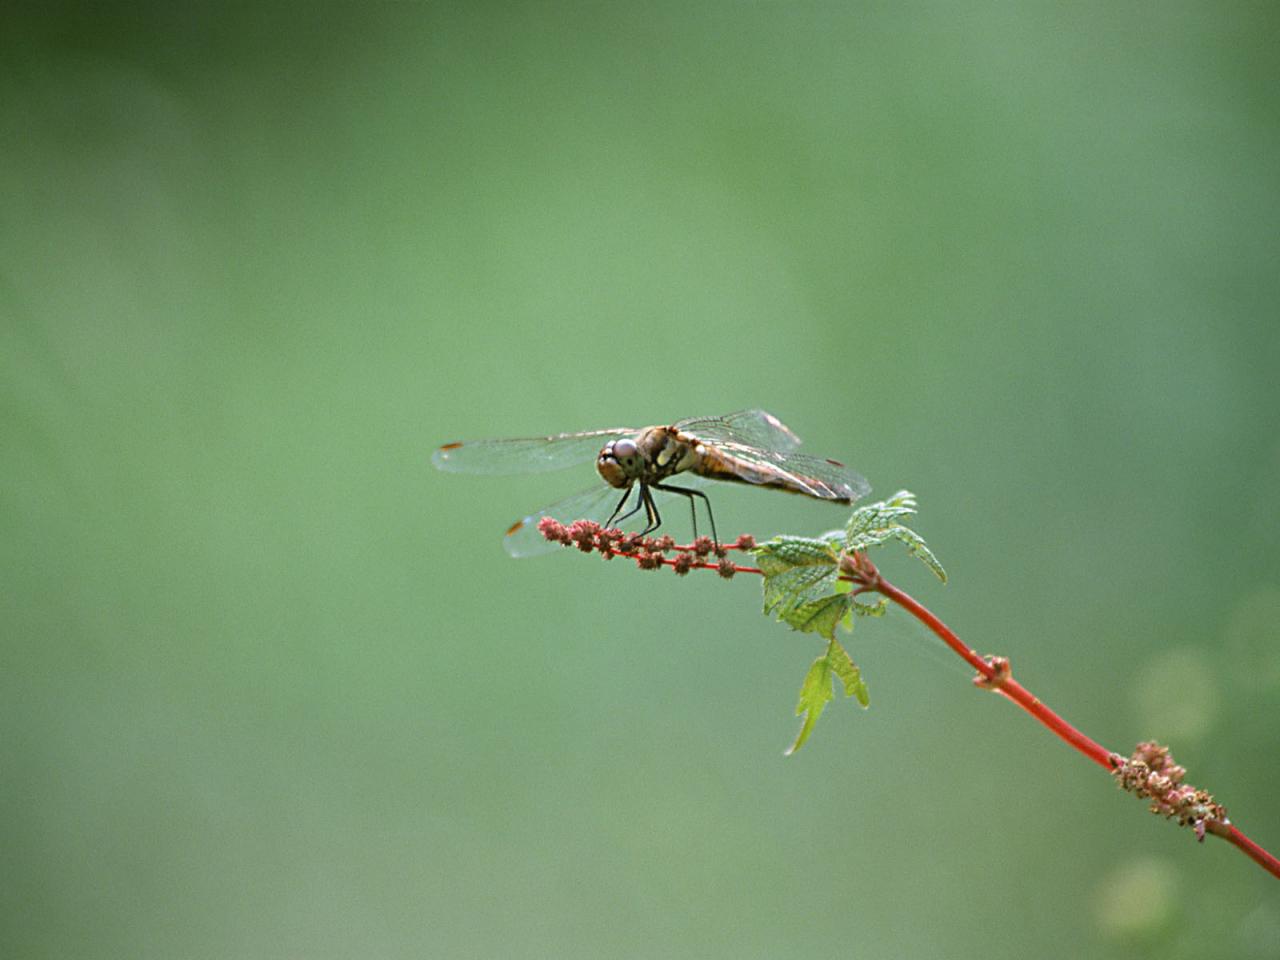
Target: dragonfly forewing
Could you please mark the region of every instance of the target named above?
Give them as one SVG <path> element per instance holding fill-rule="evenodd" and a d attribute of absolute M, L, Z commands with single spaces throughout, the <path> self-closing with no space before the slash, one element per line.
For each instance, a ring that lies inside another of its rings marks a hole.
<path fill-rule="evenodd" d="M 500 475 L 552 471 L 594 460 L 604 443 L 609 440 L 635 433 L 634 428 L 613 428 L 593 431 L 558 434 L 540 437 L 468 441 L 447 444 L 434 451 L 432 462 L 439 469 L 451 472 Z"/>

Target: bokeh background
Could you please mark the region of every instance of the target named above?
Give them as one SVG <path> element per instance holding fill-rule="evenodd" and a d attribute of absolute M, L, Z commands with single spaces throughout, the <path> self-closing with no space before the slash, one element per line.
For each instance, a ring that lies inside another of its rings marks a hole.
<path fill-rule="evenodd" d="M 1260 842 L 1280 848 L 1280 567 L 1275 496 L 1280 465 L 1280 102 L 1274 5 L 740 3 L 633 5 L 110 6 L 54 4 L 0 18 L 0 604 L 0 954 L 9 957 L 1274 957 L 1280 954 L 1280 887 L 1235 850 L 1160 822 L 1015 709 L 969 687 L 967 674 L 902 615 L 860 624 L 849 645 L 871 683 L 872 709 L 835 702 L 800 755 L 786 760 L 796 694 L 816 643 L 760 617 L 756 581 L 648 574 L 570 554 L 516 563 L 499 546 L 511 519 L 591 481 L 591 468 L 530 478 L 469 478 L 432 471 L 430 449 L 451 440 L 653 422 L 762 405 L 785 419 L 815 452 L 856 464 L 882 496 L 907 486 L 921 497 L 920 527 L 953 575 L 946 587 L 891 552 L 880 563 L 979 649 L 1010 654 L 1024 683 L 1113 749 L 1159 737 Z M 745 489 L 716 496 L 722 531 L 815 533 L 844 521 L 834 508 Z"/>

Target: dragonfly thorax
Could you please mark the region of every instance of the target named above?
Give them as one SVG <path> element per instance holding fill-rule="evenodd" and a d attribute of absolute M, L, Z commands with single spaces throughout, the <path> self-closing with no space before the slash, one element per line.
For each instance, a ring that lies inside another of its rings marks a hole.
<path fill-rule="evenodd" d="M 635 482 L 654 483 L 695 466 L 700 453 L 696 445 L 686 440 L 673 427 L 652 427 L 634 438 L 621 438 L 607 442 L 599 454 L 596 465 L 601 477 L 612 486 L 619 489 L 629 487 Z"/>

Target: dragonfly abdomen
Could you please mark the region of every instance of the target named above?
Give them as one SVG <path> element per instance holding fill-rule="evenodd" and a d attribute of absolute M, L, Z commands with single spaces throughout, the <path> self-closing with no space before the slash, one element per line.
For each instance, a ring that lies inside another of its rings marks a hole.
<path fill-rule="evenodd" d="M 792 473 L 764 464 L 758 464 L 707 449 L 702 455 L 699 463 L 692 467 L 693 472 L 712 479 L 754 485 L 846 505 L 853 503 L 862 494 L 846 484 L 834 485 L 815 477 Z M 834 466 L 843 466 L 835 461 L 827 461 Z"/>

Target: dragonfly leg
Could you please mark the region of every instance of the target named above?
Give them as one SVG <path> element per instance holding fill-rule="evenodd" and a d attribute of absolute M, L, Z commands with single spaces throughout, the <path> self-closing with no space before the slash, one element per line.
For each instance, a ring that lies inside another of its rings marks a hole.
<path fill-rule="evenodd" d="M 637 497 L 637 505 L 625 514 L 619 516 L 619 513 L 623 508 L 631 494 L 633 488 L 629 487 L 625 490 L 621 499 L 608 519 L 602 526 L 607 529 L 613 526 L 615 522 L 619 524 L 637 512 L 643 504 L 641 498 Z"/>
<path fill-rule="evenodd" d="M 641 537 L 647 535 L 658 528 L 661 524 L 661 517 L 647 485 L 640 483 L 640 493 L 644 503 L 648 520 L 645 528 L 640 533 Z"/>
<path fill-rule="evenodd" d="M 656 484 L 651 484 L 652 488 L 676 493 L 689 499 L 693 521 L 693 528 L 694 538 L 697 538 L 696 510 L 694 496 L 702 499 L 706 507 L 713 534 L 713 541 L 718 548 L 719 544 L 714 518 L 709 499 L 703 492 L 695 489 L 675 486 Z"/>

